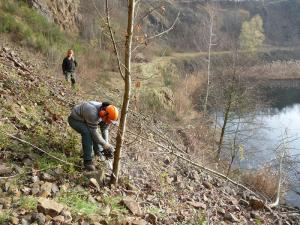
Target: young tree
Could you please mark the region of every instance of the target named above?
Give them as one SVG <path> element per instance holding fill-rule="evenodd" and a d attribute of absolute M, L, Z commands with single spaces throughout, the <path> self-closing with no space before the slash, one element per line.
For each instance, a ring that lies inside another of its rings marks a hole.
<path fill-rule="evenodd" d="M 240 44 L 242 49 L 251 52 L 256 52 L 262 45 L 265 39 L 263 26 L 263 22 L 262 18 L 258 15 L 256 15 L 249 21 L 245 21 L 242 26 L 242 30 L 240 36 Z"/>
<path fill-rule="evenodd" d="M 216 45 L 213 42 L 213 37 L 215 36 L 214 31 L 215 20 L 216 14 L 217 13 L 216 10 L 213 5 L 209 5 L 207 6 L 208 20 L 209 33 L 208 48 L 208 53 L 207 72 L 207 83 L 205 99 L 203 107 L 203 111 L 205 115 L 207 109 L 207 105 L 209 94 L 210 85 L 211 71 L 211 52 L 213 45 Z"/>
<path fill-rule="evenodd" d="M 126 127 L 127 117 L 129 106 L 131 91 L 131 67 L 132 45 L 133 33 L 135 9 L 136 0 L 128 0 L 128 9 L 127 26 L 127 30 L 125 44 L 124 61 L 125 63 L 123 67 L 121 61 L 112 29 L 110 22 L 109 10 L 108 5 L 108 0 L 106 0 L 106 7 L 107 23 L 110 33 L 111 39 L 113 43 L 115 53 L 117 57 L 119 71 L 124 81 L 125 85 L 120 120 L 116 141 L 116 147 L 114 155 L 113 168 L 113 172 L 111 178 L 111 184 L 115 184 L 118 182 L 122 149 Z"/>

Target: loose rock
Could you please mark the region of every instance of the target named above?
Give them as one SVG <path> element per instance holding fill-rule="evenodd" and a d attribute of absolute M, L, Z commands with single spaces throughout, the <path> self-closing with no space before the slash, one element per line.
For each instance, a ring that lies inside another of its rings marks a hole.
<path fill-rule="evenodd" d="M 47 215 L 51 215 L 49 216 L 54 217 L 61 213 L 62 209 L 63 211 L 64 206 L 60 204 L 53 200 L 48 199 L 41 197 L 38 201 L 38 208 L 37 206 L 38 211 Z"/>
<path fill-rule="evenodd" d="M 224 216 L 224 219 L 234 223 L 239 221 L 234 215 L 230 213 L 226 213 Z"/>
<path fill-rule="evenodd" d="M 202 208 L 202 209 L 206 209 L 206 204 L 200 202 L 196 202 L 192 201 L 187 203 L 189 204 L 195 208 L 197 209 Z"/>
<path fill-rule="evenodd" d="M 244 206 L 247 207 L 249 206 L 249 202 L 243 199 L 240 199 L 239 202 L 239 204 Z"/>
<path fill-rule="evenodd" d="M 10 174 L 12 172 L 12 168 L 4 164 L 0 164 L 0 176 L 2 176 Z"/>
<path fill-rule="evenodd" d="M 46 220 L 46 218 L 44 214 L 42 213 L 34 213 L 32 216 L 33 221 L 37 222 L 38 225 L 42 225 L 45 224 Z"/>
<path fill-rule="evenodd" d="M 212 184 L 206 181 L 205 181 L 202 183 L 204 187 L 210 190 L 213 188 Z"/>
<path fill-rule="evenodd" d="M 64 210 L 61 212 L 62 217 L 63 216 L 66 223 L 70 223 L 72 220 L 72 216 L 70 211 Z"/>
<path fill-rule="evenodd" d="M 259 210 L 264 208 L 265 206 L 264 202 L 261 200 L 253 196 L 251 198 L 250 196 L 250 201 L 249 203 L 251 208 L 255 210 Z"/>
<path fill-rule="evenodd" d="M 51 195 L 52 187 L 52 183 L 47 182 L 41 185 L 41 196 L 43 197 L 47 197 Z"/>
<path fill-rule="evenodd" d="M 140 216 L 142 215 L 142 212 L 138 202 L 137 202 L 134 200 L 130 198 L 127 198 L 123 199 L 120 203 L 128 208 L 133 215 Z"/>

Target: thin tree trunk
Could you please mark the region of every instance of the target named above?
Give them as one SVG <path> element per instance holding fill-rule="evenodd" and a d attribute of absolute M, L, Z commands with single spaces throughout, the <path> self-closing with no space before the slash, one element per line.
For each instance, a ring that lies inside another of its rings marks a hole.
<path fill-rule="evenodd" d="M 238 138 L 238 133 L 241 121 L 240 122 L 241 118 L 239 118 L 239 121 L 235 131 L 235 135 L 233 141 L 233 145 L 231 151 L 231 160 L 227 171 L 227 175 L 225 176 L 229 176 L 231 171 L 232 166 L 237 154 L 236 146 L 237 136 Z"/>
<path fill-rule="evenodd" d="M 283 160 L 285 156 L 286 150 L 287 150 L 286 141 L 284 137 L 283 139 L 283 147 L 280 160 L 279 171 L 279 178 L 278 182 L 276 198 L 274 202 L 275 203 L 270 204 L 269 207 L 272 208 L 273 208 L 279 205 L 280 199 L 281 190 L 282 176 L 283 176 L 282 174 L 282 170 Z"/>
<path fill-rule="evenodd" d="M 125 47 L 125 89 L 123 99 L 120 122 L 117 136 L 116 141 L 116 149 L 114 155 L 113 169 L 113 173 L 111 177 L 111 184 L 116 184 L 118 181 L 120 166 L 120 162 L 123 142 L 126 129 L 126 124 L 127 116 L 129 105 L 131 90 L 131 56 L 132 40 L 133 34 L 134 14 L 135 0 L 128 0 L 128 18 L 127 31 Z"/>
<path fill-rule="evenodd" d="M 213 30 L 214 20 L 214 15 L 210 15 L 210 27 L 209 42 L 208 57 L 207 74 L 207 86 L 205 100 L 203 108 L 204 114 L 206 114 L 208 98 L 209 94 L 210 83 L 211 65 L 211 49 L 213 44 L 212 43 Z"/>
<path fill-rule="evenodd" d="M 220 159 L 221 150 L 223 143 L 224 136 L 226 127 L 229 117 L 229 115 L 231 107 L 231 93 L 229 99 L 228 104 L 225 110 L 224 120 L 222 128 L 220 137 L 219 141 L 218 146 L 217 158 Z"/>

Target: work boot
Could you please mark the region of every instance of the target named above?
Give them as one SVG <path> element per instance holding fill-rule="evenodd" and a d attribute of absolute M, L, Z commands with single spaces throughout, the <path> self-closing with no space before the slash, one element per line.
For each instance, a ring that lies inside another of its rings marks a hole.
<path fill-rule="evenodd" d="M 89 171 L 93 171 L 96 170 L 95 166 L 93 164 L 92 160 L 88 160 L 90 161 L 84 161 L 84 166 L 85 170 Z"/>

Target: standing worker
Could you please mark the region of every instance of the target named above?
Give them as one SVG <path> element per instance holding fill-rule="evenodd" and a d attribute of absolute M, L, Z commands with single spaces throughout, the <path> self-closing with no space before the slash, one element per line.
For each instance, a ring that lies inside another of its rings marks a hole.
<path fill-rule="evenodd" d="M 107 158 L 113 158 L 113 147 L 108 141 L 108 132 L 109 124 L 116 122 L 118 119 L 118 109 L 114 106 L 107 102 L 88 101 L 77 105 L 73 108 L 68 120 L 70 126 L 79 133 L 81 134 L 82 138 L 82 144 L 84 156 L 84 165 L 85 169 L 90 171 L 95 170 L 92 159 L 92 153 L 94 150 L 94 155 L 100 156 L 103 155 Z M 97 129 L 99 124 L 101 133 L 101 135 Z"/>
<path fill-rule="evenodd" d="M 64 59 L 62 65 L 63 74 L 65 75 L 65 78 L 67 82 L 70 82 L 71 79 L 71 84 L 73 88 L 75 85 L 75 70 L 78 64 L 74 58 L 74 53 L 72 49 L 70 49 L 67 51 L 67 55 Z"/>

